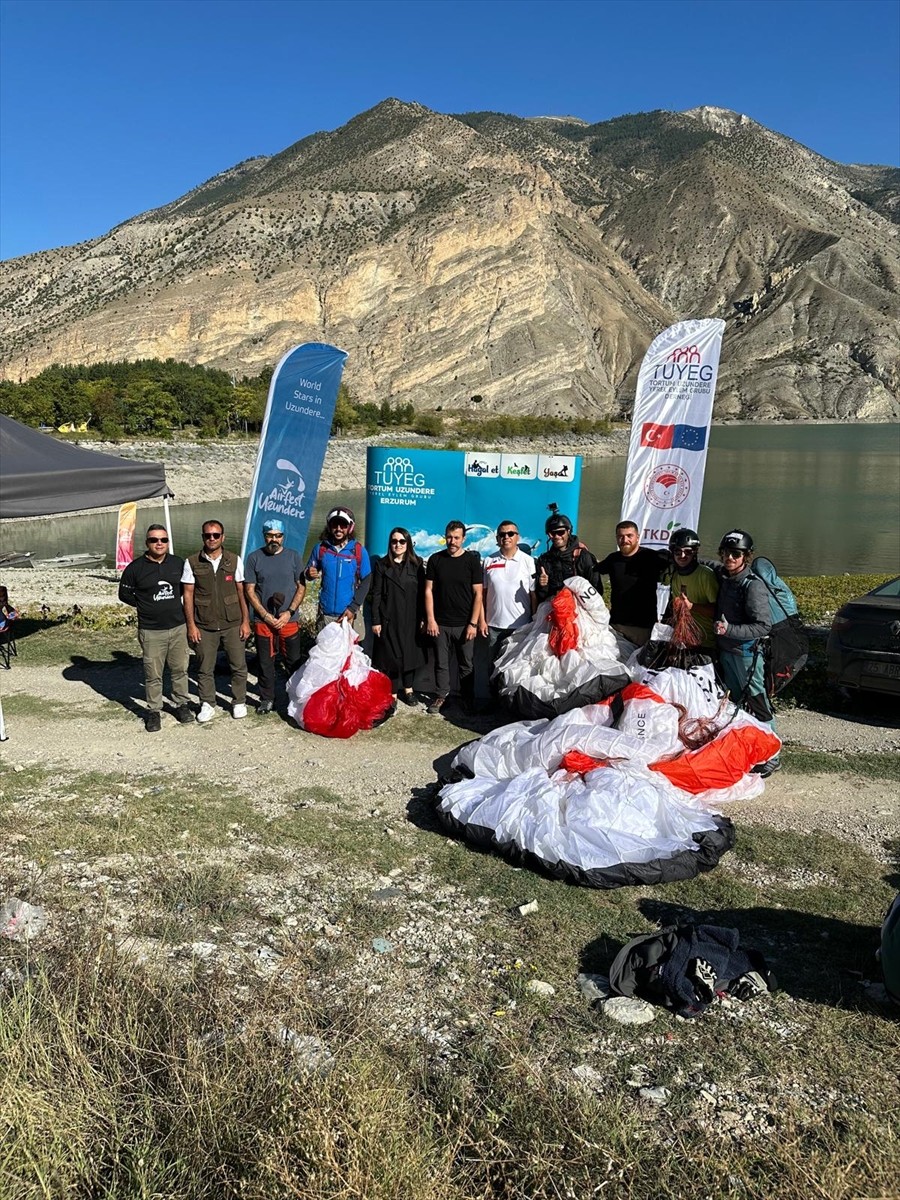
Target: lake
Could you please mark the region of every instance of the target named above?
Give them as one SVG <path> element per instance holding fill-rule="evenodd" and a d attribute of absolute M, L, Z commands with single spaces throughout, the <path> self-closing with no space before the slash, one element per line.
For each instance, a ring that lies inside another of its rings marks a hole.
<path fill-rule="evenodd" d="M 757 552 L 773 559 L 782 574 L 900 573 L 900 424 L 854 425 L 772 425 L 712 427 L 707 463 L 700 529 L 704 553 L 713 557 L 721 534 L 732 527 L 747 528 L 755 539 Z M 0 547 L 29 550 L 39 556 L 107 549 L 111 553 L 115 538 L 115 513 L 54 517 L 26 523 L 10 521 L 0 523 Z M 600 556 L 614 548 L 614 529 L 619 513 L 625 470 L 625 458 L 585 459 L 578 530 L 585 543 Z M 181 555 L 197 549 L 200 523 L 210 517 L 222 518 L 232 535 L 230 546 L 239 540 L 245 518 L 246 500 L 171 507 L 175 546 Z M 313 535 L 318 533 L 327 510 L 340 499 L 351 506 L 364 527 L 365 497 L 363 490 L 321 493 L 314 508 Z M 140 505 L 138 531 L 162 515 L 161 505 Z M 376 553 L 384 553 L 385 547 L 370 547 Z"/>

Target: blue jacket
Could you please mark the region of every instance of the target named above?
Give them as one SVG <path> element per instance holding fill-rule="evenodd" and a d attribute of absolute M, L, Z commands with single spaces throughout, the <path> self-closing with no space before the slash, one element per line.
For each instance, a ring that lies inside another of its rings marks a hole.
<path fill-rule="evenodd" d="M 320 573 L 321 588 L 319 605 L 320 611 L 329 616 L 341 614 L 349 607 L 355 612 L 359 610 L 368 592 L 371 578 L 371 567 L 368 551 L 354 540 L 350 540 L 342 549 L 326 541 L 316 545 L 307 562 L 306 570 L 315 567 Z"/>

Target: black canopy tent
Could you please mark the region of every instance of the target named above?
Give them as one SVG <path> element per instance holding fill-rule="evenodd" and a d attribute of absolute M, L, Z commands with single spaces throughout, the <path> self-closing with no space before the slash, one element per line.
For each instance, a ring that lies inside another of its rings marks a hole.
<path fill-rule="evenodd" d="M 48 515 L 121 504 L 132 501 L 173 495 L 166 481 L 163 464 L 130 460 L 63 442 L 0 414 L 0 517 L 7 519 Z"/>

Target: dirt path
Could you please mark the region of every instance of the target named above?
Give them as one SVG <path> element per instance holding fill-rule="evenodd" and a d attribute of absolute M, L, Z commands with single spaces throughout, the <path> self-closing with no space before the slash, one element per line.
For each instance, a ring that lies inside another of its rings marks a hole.
<path fill-rule="evenodd" d="M 94 669 L 89 677 L 76 669 L 18 664 L 1 679 L 9 740 L 3 746 L 4 760 L 14 768 L 36 765 L 142 778 L 204 777 L 209 781 L 235 782 L 238 790 L 259 790 L 277 795 L 288 789 L 309 786 L 325 787 L 366 816 L 374 811 L 390 818 L 403 818 L 412 792 L 435 780 L 435 761 L 446 761 L 459 745 L 492 727 L 480 718 L 458 723 L 427 716 L 423 710 L 403 709 L 381 728 L 346 741 L 333 741 L 305 733 L 275 714 L 234 721 L 223 707 L 210 726 L 180 726 L 168 715 L 159 734 L 146 735 L 141 721 L 142 687 L 140 671 L 134 664 Z M 876 857 L 885 858 L 885 842 L 900 837 L 900 804 L 895 780 L 864 780 L 849 771 L 803 774 L 785 770 L 768 781 L 764 795 L 729 810 L 736 820 L 804 831 L 818 829 L 858 843 Z M 848 758 L 863 752 L 900 752 L 900 720 L 880 725 L 874 717 L 854 719 L 793 708 L 779 719 L 779 731 L 788 747 L 800 747 Z"/>

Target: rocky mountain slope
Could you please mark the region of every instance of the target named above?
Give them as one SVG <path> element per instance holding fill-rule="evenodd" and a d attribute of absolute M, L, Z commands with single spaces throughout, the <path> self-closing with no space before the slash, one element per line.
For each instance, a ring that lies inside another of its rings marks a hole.
<path fill-rule="evenodd" d="M 350 352 L 345 379 L 358 399 L 412 401 L 418 407 L 465 407 L 475 394 L 493 411 L 610 414 L 627 412 L 642 354 L 657 331 L 683 316 L 721 316 L 728 322 L 717 403 L 720 417 L 897 417 L 900 413 L 900 170 L 836 164 L 736 113 L 714 108 L 640 114 L 590 126 L 573 118 L 526 119 L 489 113 L 452 116 L 389 99 L 335 131 L 311 136 L 275 155 L 241 163 L 164 207 L 142 214 L 90 242 L 10 260 L 0 267 L 0 375 L 26 379 L 50 364 L 168 356 L 250 374 L 275 361 L 292 345 L 305 340 L 329 340 Z"/>

